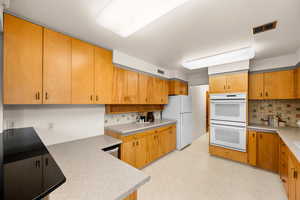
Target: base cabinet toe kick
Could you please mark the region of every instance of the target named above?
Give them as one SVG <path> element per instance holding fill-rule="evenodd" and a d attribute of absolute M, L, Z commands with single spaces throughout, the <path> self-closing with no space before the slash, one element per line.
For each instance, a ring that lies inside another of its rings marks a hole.
<path fill-rule="evenodd" d="M 242 152 L 229 149 L 222 147 L 216 146 L 209 144 L 209 153 L 212 155 L 235 161 L 250 165 L 259 168 L 279 174 L 281 180 L 284 188 L 289 200 L 300 200 L 300 163 L 299 161 L 289 148 L 288 146 L 280 137 L 276 132 L 256 130 L 249 129 L 247 133 L 247 152 Z"/>

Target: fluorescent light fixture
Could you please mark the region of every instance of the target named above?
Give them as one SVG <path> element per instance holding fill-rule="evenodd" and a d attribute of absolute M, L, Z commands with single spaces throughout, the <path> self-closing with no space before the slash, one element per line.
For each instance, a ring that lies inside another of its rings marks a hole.
<path fill-rule="evenodd" d="M 245 48 L 234 51 L 229 52 L 216 55 L 207 57 L 185 62 L 182 63 L 183 67 L 184 67 L 191 70 L 196 69 L 225 64 L 231 63 L 248 60 L 252 59 L 255 55 L 255 51 L 253 48 L 249 47 Z"/>
<path fill-rule="evenodd" d="M 187 2 L 189 0 L 110 0 L 109 2 L 100 13 L 97 18 L 97 22 L 102 26 L 119 35 L 123 37 L 127 37 L 139 30 L 143 28 L 147 25 L 181 5 Z"/>

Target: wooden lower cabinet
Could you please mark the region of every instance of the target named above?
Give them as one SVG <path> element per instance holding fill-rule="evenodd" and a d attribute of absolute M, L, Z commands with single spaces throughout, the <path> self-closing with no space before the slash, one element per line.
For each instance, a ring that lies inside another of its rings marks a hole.
<path fill-rule="evenodd" d="M 278 143 L 279 139 L 277 134 L 272 133 L 268 133 L 258 132 L 257 135 L 257 167 L 271 171 L 275 172 L 276 174 L 278 171 Z"/>
<path fill-rule="evenodd" d="M 288 194 L 289 200 L 300 200 L 300 179 L 299 175 L 300 169 L 300 164 L 291 152 L 289 152 L 288 161 Z"/>
<path fill-rule="evenodd" d="M 270 133 L 251 131 L 252 130 L 248 131 L 248 164 L 267 170 L 272 171 L 276 173 L 278 172 L 279 160 L 278 152 L 279 146 L 279 138 L 277 134 L 275 133 Z"/>
<path fill-rule="evenodd" d="M 212 156 L 213 155 L 224 158 L 239 162 L 243 163 L 247 163 L 247 154 L 246 152 L 242 152 L 229 149 L 216 146 L 210 145 L 209 148 L 209 152 Z"/>
<path fill-rule="evenodd" d="M 120 134 L 109 131 L 105 131 L 105 134 L 122 140 L 123 142 L 121 145 L 121 159 L 127 163 L 135 167 L 140 169 L 168 153 L 176 149 L 176 125 L 169 125 L 147 131 L 137 133 L 133 135 L 125 136 L 120 135 Z"/>
<path fill-rule="evenodd" d="M 279 171 L 280 179 L 282 180 L 286 193 L 288 193 L 288 155 L 289 151 L 287 147 L 284 142 L 280 139 L 279 144 Z"/>

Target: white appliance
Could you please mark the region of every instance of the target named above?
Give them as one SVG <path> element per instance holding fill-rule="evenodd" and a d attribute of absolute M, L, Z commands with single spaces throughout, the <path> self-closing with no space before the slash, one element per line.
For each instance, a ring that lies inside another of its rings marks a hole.
<path fill-rule="evenodd" d="M 180 150 L 192 143 L 193 139 L 194 122 L 193 118 L 192 109 L 192 99 L 191 95 L 187 96 L 180 95 L 178 96 L 170 96 L 168 105 L 166 105 L 164 110 L 162 114 L 162 117 L 168 119 L 172 119 L 177 120 L 177 149 Z"/>
<path fill-rule="evenodd" d="M 246 126 L 247 104 L 246 93 L 237 93 L 235 94 L 214 94 L 210 95 L 210 144 L 240 151 L 246 152 L 246 139 L 247 133 Z"/>

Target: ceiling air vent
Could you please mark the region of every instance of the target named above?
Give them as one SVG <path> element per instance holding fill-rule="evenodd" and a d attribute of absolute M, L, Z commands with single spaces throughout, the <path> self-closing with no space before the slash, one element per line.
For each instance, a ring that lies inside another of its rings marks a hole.
<path fill-rule="evenodd" d="M 253 28 L 253 34 L 256 34 L 271 30 L 276 28 L 277 22 L 278 21 L 274 21 L 274 22 L 269 23 Z"/>

